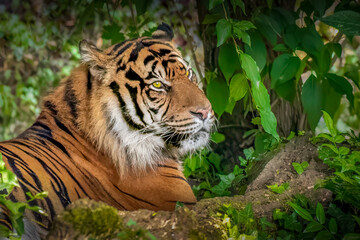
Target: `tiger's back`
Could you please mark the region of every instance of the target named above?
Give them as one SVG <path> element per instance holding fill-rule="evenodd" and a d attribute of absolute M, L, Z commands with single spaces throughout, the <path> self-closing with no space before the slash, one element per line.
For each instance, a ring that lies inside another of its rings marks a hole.
<path fill-rule="evenodd" d="M 47 230 L 55 216 L 73 201 L 85 197 L 104 202 L 122 210 L 133 210 L 143 208 L 155 210 L 174 210 L 176 202 L 183 202 L 189 206 L 195 204 L 196 200 L 189 185 L 183 175 L 179 163 L 179 157 L 206 145 L 215 118 L 209 102 L 204 94 L 198 87 L 191 71 L 177 49 L 170 43 L 173 33 L 167 25 L 162 24 L 151 38 L 140 38 L 115 45 L 103 51 L 86 42 L 81 42 L 80 47 L 83 63 L 66 79 L 43 100 L 42 112 L 34 124 L 27 130 L 15 139 L 0 143 L 0 150 L 7 167 L 17 175 L 21 188 L 14 190 L 10 197 L 13 201 L 27 201 L 26 192 L 36 193 L 47 190 L 50 194 L 43 200 L 35 200 L 29 204 L 41 206 L 49 215 L 45 216 L 36 213 L 27 213 L 28 218 L 44 224 L 43 230 Z"/>

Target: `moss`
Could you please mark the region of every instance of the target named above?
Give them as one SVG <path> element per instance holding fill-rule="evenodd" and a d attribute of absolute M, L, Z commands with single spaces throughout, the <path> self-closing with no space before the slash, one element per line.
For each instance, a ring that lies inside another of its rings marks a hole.
<path fill-rule="evenodd" d="M 157 239 L 146 230 L 141 228 L 133 221 L 124 222 L 123 218 L 120 217 L 117 209 L 104 203 L 94 201 L 87 199 L 81 199 L 70 205 L 63 213 L 58 216 L 58 225 L 66 225 L 66 228 L 70 228 L 77 233 L 76 238 L 82 238 L 77 236 L 79 235 L 94 238 L 99 240 L 104 239 Z"/>

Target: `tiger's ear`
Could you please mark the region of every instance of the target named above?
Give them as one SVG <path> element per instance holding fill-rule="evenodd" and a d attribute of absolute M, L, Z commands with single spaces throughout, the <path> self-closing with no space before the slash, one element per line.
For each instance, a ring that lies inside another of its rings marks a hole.
<path fill-rule="evenodd" d="M 160 39 L 168 41 L 171 41 L 174 36 L 174 34 L 172 28 L 167 24 L 163 23 L 158 26 L 156 31 L 152 33 L 152 38 L 156 39 Z"/>
<path fill-rule="evenodd" d="M 86 64 L 88 65 L 91 75 L 101 78 L 105 75 L 106 71 L 105 66 L 107 55 L 105 54 L 93 44 L 85 40 L 81 40 L 79 44 L 79 49 L 81 57 L 81 61 Z"/>

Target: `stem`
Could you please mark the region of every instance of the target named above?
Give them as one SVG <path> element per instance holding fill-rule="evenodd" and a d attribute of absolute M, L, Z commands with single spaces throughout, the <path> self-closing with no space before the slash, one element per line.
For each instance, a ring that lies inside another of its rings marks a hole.
<path fill-rule="evenodd" d="M 110 13 L 108 2 L 109 1 L 106 1 L 106 5 L 108 16 L 109 14 L 109 19 L 112 25 L 113 22 L 113 19 Z"/>
<path fill-rule="evenodd" d="M 134 12 L 132 0 L 129 0 L 129 5 L 128 3 L 131 13 L 131 15 L 134 25 L 137 26 L 137 22 L 136 17 Z"/>

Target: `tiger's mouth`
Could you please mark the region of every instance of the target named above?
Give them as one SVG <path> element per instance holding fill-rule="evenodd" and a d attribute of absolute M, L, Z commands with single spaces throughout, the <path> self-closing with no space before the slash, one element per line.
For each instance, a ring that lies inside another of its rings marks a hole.
<path fill-rule="evenodd" d="M 209 143 L 211 132 L 214 122 L 212 121 L 204 121 L 206 122 L 196 124 L 196 127 L 190 127 L 187 129 L 183 129 L 179 130 L 173 127 L 173 132 L 167 136 L 164 140 L 166 145 L 167 145 L 171 148 L 176 148 L 180 155 L 185 155 L 191 152 L 193 152 L 207 146 Z"/>

